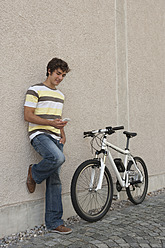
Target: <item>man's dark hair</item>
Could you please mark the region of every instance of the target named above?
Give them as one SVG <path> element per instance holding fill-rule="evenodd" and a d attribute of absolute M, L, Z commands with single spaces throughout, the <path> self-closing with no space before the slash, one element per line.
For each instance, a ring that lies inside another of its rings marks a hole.
<path fill-rule="evenodd" d="M 49 75 L 48 70 L 50 70 L 51 75 L 55 70 L 59 68 L 64 72 L 68 73 L 70 70 L 68 64 L 64 61 L 60 59 L 56 58 L 54 58 L 48 63 L 47 67 L 47 71 L 46 76 L 48 77 Z"/>

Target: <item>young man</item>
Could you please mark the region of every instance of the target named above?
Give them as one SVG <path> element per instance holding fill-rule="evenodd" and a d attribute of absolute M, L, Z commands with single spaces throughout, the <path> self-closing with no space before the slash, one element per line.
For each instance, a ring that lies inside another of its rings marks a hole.
<path fill-rule="evenodd" d="M 64 100 L 64 95 L 56 88 L 70 70 L 66 62 L 58 58 L 54 58 L 47 64 L 47 78 L 43 83 L 32 86 L 28 89 L 24 106 L 24 119 L 29 122 L 29 135 L 33 148 L 44 158 L 37 164 L 29 165 L 27 180 L 27 187 L 30 193 L 35 192 L 36 183 L 39 184 L 46 179 L 46 197 L 45 220 L 47 228 L 53 232 L 64 234 L 68 234 L 73 231 L 69 228 L 65 227 L 62 220 L 63 210 L 61 196 L 61 183 L 59 175 L 61 165 L 64 163 L 65 159 L 63 152 L 63 146 L 66 140 L 65 136 L 64 127 L 67 123 L 67 121 L 62 121 L 62 112 Z"/>

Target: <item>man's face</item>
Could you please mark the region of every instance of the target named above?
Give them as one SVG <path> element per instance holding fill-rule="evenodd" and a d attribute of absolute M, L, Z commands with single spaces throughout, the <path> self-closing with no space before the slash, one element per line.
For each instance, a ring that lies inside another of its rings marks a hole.
<path fill-rule="evenodd" d="M 58 86 L 62 80 L 63 80 L 66 75 L 66 72 L 64 72 L 59 68 L 55 70 L 52 74 L 50 72 L 49 75 L 49 79 L 52 86 Z"/>

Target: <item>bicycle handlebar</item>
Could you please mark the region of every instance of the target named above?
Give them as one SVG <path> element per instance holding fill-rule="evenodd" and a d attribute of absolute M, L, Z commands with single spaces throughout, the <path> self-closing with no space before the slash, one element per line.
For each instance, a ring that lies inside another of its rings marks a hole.
<path fill-rule="evenodd" d="M 124 129 L 124 126 L 120 126 L 116 127 L 113 127 L 113 130 L 119 130 Z"/>
<path fill-rule="evenodd" d="M 85 134 L 83 135 L 87 137 L 92 136 L 90 137 L 94 136 L 94 134 L 98 133 L 102 133 L 109 134 L 109 135 L 113 133 L 115 133 L 115 131 L 119 130 L 124 129 L 124 126 L 113 127 L 109 126 L 110 127 L 107 127 L 104 129 L 95 130 L 89 131 L 82 133 Z"/>

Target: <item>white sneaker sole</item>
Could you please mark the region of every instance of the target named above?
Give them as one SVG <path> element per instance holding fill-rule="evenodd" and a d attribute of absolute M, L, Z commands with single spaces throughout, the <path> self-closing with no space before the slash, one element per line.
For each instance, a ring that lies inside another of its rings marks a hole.
<path fill-rule="evenodd" d="M 48 230 L 49 232 L 56 233 L 63 235 L 66 235 L 72 233 L 72 229 L 71 231 L 63 232 L 62 232 L 55 230 Z"/>

